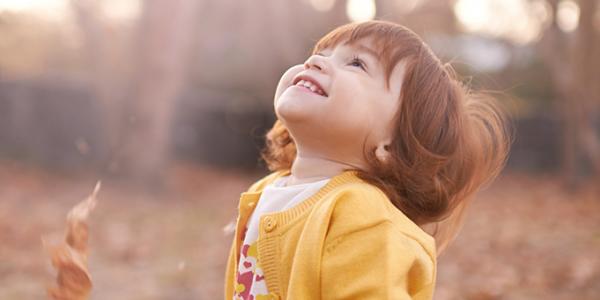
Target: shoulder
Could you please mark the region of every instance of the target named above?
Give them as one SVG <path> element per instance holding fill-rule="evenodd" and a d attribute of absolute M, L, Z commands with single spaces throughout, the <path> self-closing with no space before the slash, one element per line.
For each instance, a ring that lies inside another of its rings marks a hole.
<path fill-rule="evenodd" d="M 333 195 L 336 199 L 333 209 L 331 218 L 331 222 L 335 222 L 339 226 L 345 225 L 352 226 L 367 227 L 385 220 L 387 220 L 391 217 L 386 204 L 387 198 L 378 188 L 370 184 L 360 181 L 345 184 L 336 189 Z"/>
<path fill-rule="evenodd" d="M 389 232 L 385 234 L 397 234 L 399 239 L 410 241 L 410 244 L 420 246 L 415 248 L 425 252 L 434 260 L 436 256 L 435 244 L 435 240 L 397 208 L 392 203 L 382 190 L 375 186 L 363 181 L 359 181 L 346 184 L 340 187 L 337 193 L 336 199 L 332 212 L 330 222 L 330 227 L 328 232 L 329 240 L 334 240 L 339 237 L 368 229 L 374 233 L 378 230 L 384 229 Z"/>
<path fill-rule="evenodd" d="M 394 224 L 388 221 L 381 223 L 346 234 L 324 245 L 323 258 L 321 265 L 321 271 L 322 285 L 329 287 L 323 291 L 323 299 L 338 299 L 342 294 L 344 298 L 379 299 L 431 299 L 436 276 L 436 257 L 430 255 L 418 241 L 399 232 Z M 357 281 L 356 274 L 365 275 Z"/>

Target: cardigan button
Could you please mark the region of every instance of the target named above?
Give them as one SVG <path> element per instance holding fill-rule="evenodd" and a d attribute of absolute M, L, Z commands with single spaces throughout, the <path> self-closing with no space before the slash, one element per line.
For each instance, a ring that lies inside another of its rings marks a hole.
<path fill-rule="evenodd" d="M 282 297 L 278 294 L 276 293 L 270 293 L 270 295 L 269 293 L 270 299 L 276 300 L 280 300 L 281 298 Z"/>
<path fill-rule="evenodd" d="M 264 218 L 265 230 L 266 232 L 270 232 L 274 230 L 276 228 L 277 224 L 276 220 L 273 218 L 269 216 L 267 216 Z"/>
<path fill-rule="evenodd" d="M 251 208 L 255 206 L 255 202 L 250 202 L 246 205 Z"/>

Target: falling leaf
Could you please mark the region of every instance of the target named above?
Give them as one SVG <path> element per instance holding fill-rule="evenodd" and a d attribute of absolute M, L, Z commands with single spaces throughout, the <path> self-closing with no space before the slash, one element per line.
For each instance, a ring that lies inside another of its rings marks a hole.
<path fill-rule="evenodd" d="M 233 220 L 231 221 L 223 227 L 222 226 L 223 234 L 226 235 L 226 236 L 231 234 L 234 233 L 236 224 L 236 222 L 237 221 Z"/>
<path fill-rule="evenodd" d="M 57 270 L 57 275 L 56 286 L 48 287 L 48 295 L 50 299 L 61 300 L 83 300 L 88 298 L 92 288 L 92 281 L 87 266 L 88 250 L 87 246 L 88 240 L 88 227 L 86 222 L 89 214 L 96 204 L 96 196 L 100 188 L 100 182 L 98 182 L 95 187 L 91 195 L 71 209 L 67 216 L 67 228 L 65 236 L 65 240 L 61 245 L 55 246 L 48 246 L 43 239 L 44 248 L 48 250 L 51 256 L 52 264 Z"/>
<path fill-rule="evenodd" d="M 186 264 L 185 261 L 180 261 L 178 265 L 178 271 L 182 271 L 186 268 Z"/>
<path fill-rule="evenodd" d="M 75 145 L 77 149 L 82 155 L 86 155 L 89 154 L 90 150 L 90 147 L 86 140 L 82 138 L 79 138 L 75 141 Z"/>

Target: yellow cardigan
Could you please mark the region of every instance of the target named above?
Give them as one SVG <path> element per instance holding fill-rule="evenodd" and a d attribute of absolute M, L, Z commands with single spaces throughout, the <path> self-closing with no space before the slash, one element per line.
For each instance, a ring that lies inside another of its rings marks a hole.
<path fill-rule="evenodd" d="M 434 239 L 414 223 L 392 204 L 380 189 L 359 179 L 354 171 L 346 171 L 335 176 L 315 194 L 290 209 L 261 216 L 259 224 L 258 259 L 263 269 L 266 283 L 272 299 L 302 300 L 307 299 L 432 299 L 436 276 L 436 255 Z M 242 193 L 239 204 L 239 214 L 226 268 L 225 289 L 225 300 L 232 300 L 241 243 L 241 234 L 265 186 L 281 176 L 288 175 L 290 170 L 272 173 L 253 184 L 248 191 Z"/>

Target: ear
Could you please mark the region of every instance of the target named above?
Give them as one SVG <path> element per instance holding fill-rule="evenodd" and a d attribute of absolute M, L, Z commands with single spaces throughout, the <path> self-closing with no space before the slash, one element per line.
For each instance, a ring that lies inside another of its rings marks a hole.
<path fill-rule="evenodd" d="M 383 141 L 377 145 L 377 147 L 375 151 L 376 158 L 381 162 L 386 163 L 389 158 L 391 154 L 389 150 L 391 141 L 387 140 Z"/>

